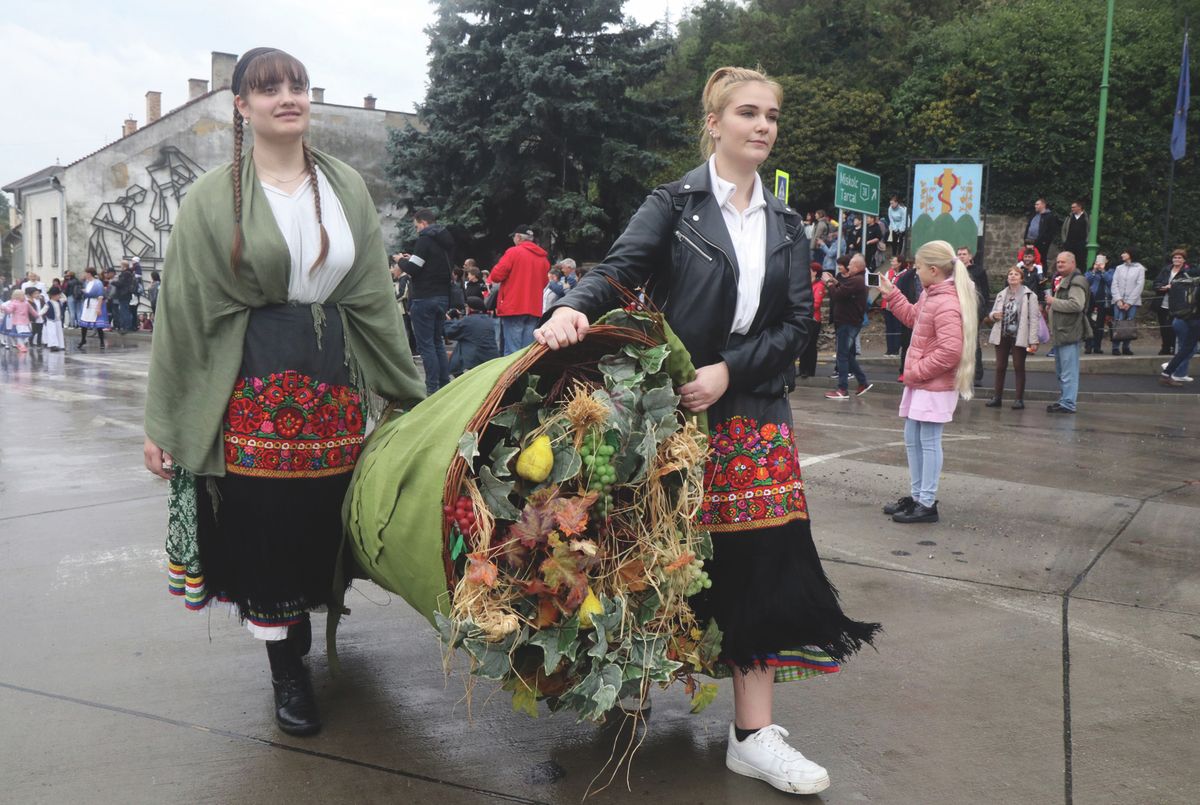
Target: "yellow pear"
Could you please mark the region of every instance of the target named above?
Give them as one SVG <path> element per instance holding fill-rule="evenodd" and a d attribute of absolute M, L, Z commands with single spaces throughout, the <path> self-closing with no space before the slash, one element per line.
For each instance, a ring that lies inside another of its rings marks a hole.
<path fill-rule="evenodd" d="M 516 471 L 519 476 L 526 480 L 538 483 L 545 481 L 553 468 L 554 458 L 549 437 L 544 434 L 539 436 L 527 447 L 522 450 L 517 459 Z"/>
<path fill-rule="evenodd" d="M 604 610 L 603 606 L 598 598 L 589 586 L 586 597 L 580 606 L 578 611 L 580 620 L 580 624 L 582 628 L 593 628 L 592 616 L 603 614 Z"/>

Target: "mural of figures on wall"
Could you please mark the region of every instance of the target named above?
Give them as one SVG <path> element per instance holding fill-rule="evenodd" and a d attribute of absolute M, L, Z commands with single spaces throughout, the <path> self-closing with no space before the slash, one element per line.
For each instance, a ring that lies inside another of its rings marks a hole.
<path fill-rule="evenodd" d="M 134 256 L 140 257 L 145 265 L 154 258 L 155 244 L 152 238 L 138 228 L 136 207 L 143 203 L 147 195 L 146 189 L 134 183 L 115 201 L 101 203 L 91 222 L 93 227 L 88 246 L 88 265 L 103 269 L 115 266 L 123 259 Z"/>
<path fill-rule="evenodd" d="M 158 233 L 157 255 L 164 255 L 166 244 L 178 207 L 191 184 L 204 173 L 204 169 L 175 146 L 164 146 L 160 151 L 159 158 L 146 168 L 151 178 L 153 195 L 150 206 L 149 220 Z"/>
<path fill-rule="evenodd" d="M 160 149 L 158 158 L 147 167 L 152 191 L 134 183 L 115 199 L 101 204 L 91 220 L 92 228 L 88 243 L 87 265 L 100 268 L 117 266 L 121 260 L 138 256 L 144 270 L 160 267 L 178 207 L 191 184 L 206 170 L 175 146 L 165 146 Z M 154 227 L 157 238 L 139 228 L 139 207 L 145 221 Z"/>

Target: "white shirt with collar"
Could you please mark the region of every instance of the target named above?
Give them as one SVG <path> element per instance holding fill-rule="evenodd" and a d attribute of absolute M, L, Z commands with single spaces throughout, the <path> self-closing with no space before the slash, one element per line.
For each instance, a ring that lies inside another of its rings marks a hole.
<path fill-rule="evenodd" d="M 760 177 L 756 173 L 750 204 L 744 212 L 737 210 L 731 201 L 737 189 L 736 185 L 721 178 L 717 173 L 714 156 L 707 162 L 713 195 L 720 209 L 734 248 L 739 271 L 737 297 L 731 333 L 747 334 L 758 311 L 765 273 L 766 253 L 766 202 Z"/>

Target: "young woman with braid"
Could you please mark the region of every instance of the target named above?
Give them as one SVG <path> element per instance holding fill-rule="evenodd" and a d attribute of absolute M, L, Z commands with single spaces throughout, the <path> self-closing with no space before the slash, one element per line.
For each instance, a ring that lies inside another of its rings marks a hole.
<path fill-rule="evenodd" d="M 423 398 L 423 388 L 408 347 L 394 297 L 376 209 L 360 176 L 349 166 L 308 146 L 303 138 L 309 126 L 308 76 L 302 63 L 282 51 L 260 47 L 243 55 L 234 70 L 234 161 L 207 174 L 190 187 L 170 238 L 159 295 L 145 419 L 145 464 L 150 471 L 171 481 L 167 546 L 171 588 L 192 609 L 202 609 L 214 599 L 231 602 L 254 636 L 265 641 L 273 678 L 277 724 L 289 734 L 309 735 L 321 728 L 304 658 L 311 644 L 310 609 L 329 605 L 331 619 L 340 615 L 335 585 L 352 574 L 341 570 L 341 504 L 363 441 L 365 412 L 380 409 L 384 401 L 407 406 Z M 242 150 L 247 125 L 253 133 L 253 148 Z"/>

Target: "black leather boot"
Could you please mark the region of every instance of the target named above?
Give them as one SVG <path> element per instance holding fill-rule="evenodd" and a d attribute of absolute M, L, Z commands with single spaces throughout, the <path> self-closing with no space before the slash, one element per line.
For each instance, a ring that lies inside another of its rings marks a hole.
<path fill-rule="evenodd" d="M 277 724 L 282 731 L 290 735 L 305 736 L 316 734 L 322 726 L 319 717 L 308 671 L 287 640 L 268 642 L 267 647 L 272 670 L 272 682 L 274 690 L 275 715 Z"/>
<path fill-rule="evenodd" d="M 296 657 L 305 657 L 310 652 L 312 641 L 312 629 L 309 614 L 305 612 L 302 621 L 289 627 L 286 640 L 292 647 Z"/>

